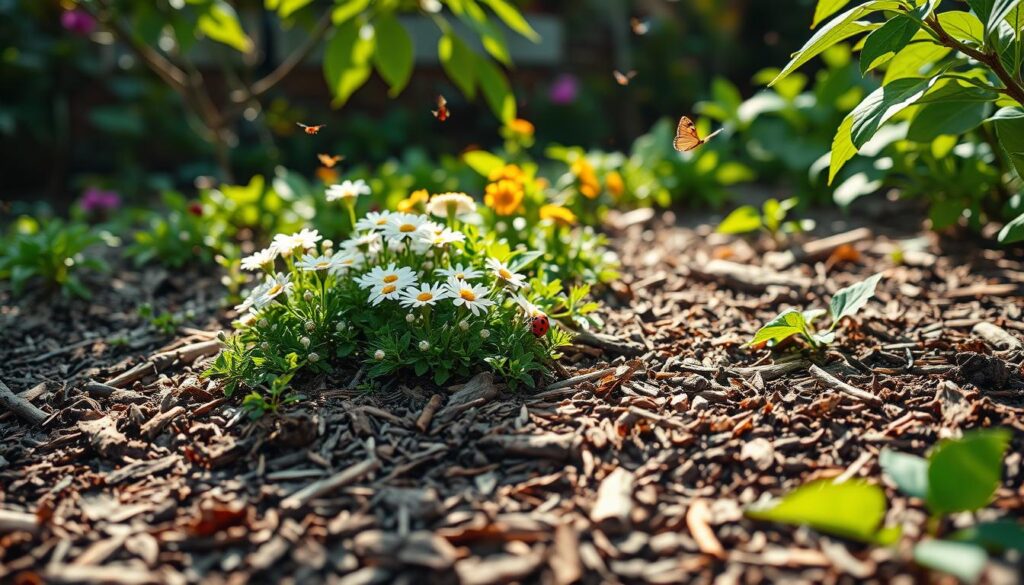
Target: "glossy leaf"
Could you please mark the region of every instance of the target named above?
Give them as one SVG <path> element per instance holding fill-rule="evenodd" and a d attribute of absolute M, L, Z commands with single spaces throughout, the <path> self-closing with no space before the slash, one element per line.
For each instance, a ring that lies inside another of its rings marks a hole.
<path fill-rule="evenodd" d="M 990 429 L 972 432 L 957 440 L 942 441 L 929 456 L 928 485 L 927 501 L 930 509 L 936 513 L 946 513 L 977 510 L 988 504 L 1000 484 L 1003 464 L 1003 456 L 1011 437 L 1008 431 L 1001 429 Z"/>
<path fill-rule="evenodd" d="M 1000 144 L 1013 164 L 1019 176 L 1024 178 L 1024 108 L 1003 108 L 992 117 Z"/>
<path fill-rule="evenodd" d="M 732 212 L 718 225 L 717 230 L 719 233 L 730 234 L 746 234 L 760 229 L 762 226 L 761 216 L 756 207 L 748 205 L 737 208 Z"/>
<path fill-rule="evenodd" d="M 855 480 L 837 484 L 829 480 L 818 480 L 800 487 L 783 497 L 765 506 L 748 509 L 745 515 L 754 519 L 797 525 L 805 525 L 823 532 L 865 542 L 874 542 L 878 537 L 880 528 L 885 516 L 887 506 L 884 491 L 878 486 Z"/>
<path fill-rule="evenodd" d="M 374 41 L 372 30 L 361 26 L 353 19 L 335 28 L 333 35 L 327 42 L 323 67 L 325 78 L 330 89 L 335 98 L 331 104 L 337 107 L 343 105 L 355 91 L 367 81 L 371 73 L 370 63 L 374 48 Z"/>
<path fill-rule="evenodd" d="M 1017 217 L 1005 225 L 998 235 L 999 242 L 1003 244 L 1010 244 L 1024 241 L 1024 213 Z"/>
<path fill-rule="evenodd" d="M 853 120 L 851 131 L 852 142 L 858 149 L 870 140 L 883 124 L 925 95 L 932 86 L 940 80 L 936 78 L 908 78 L 896 80 L 870 94 L 850 114 Z"/>
<path fill-rule="evenodd" d="M 879 463 L 886 476 L 893 481 L 903 494 L 924 500 L 927 496 L 928 486 L 928 460 L 915 455 L 897 452 L 884 448 L 879 457 Z"/>
<path fill-rule="evenodd" d="M 920 565 L 950 574 L 967 583 L 974 583 L 979 579 L 988 561 L 988 557 L 984 549 L 973 544 L 940 540 L 925 540 L 917 544 L 914 548 L 914 560 Z"/>
<path fill-rule="evenodd" d="M 476 58 L 471 49 L 454 33 L 449 32 L 441 37 L 438 47 L 438 53 L 443 69 L 448 76 L 464 95 L 471 99 L 476 95 Z"/>
<path fill-rule="evenodd" d="M 877 285 L 883 275 L 879 273 L 863 281 L 837 291 L 830 301 L 829 309 L 833 320 L 833 328 L 845 317 L 852 316 L 861 309 L 874 294 Z"/>
<path fill-rule="evenodd" d="M 539 42 L 540 37 L 515 6 L 505 0 L 482 0 L 483 3 L 489 6 L 502 21 L 510 28 L 518 33 L 534 42 Z"/>
<path fill-rule="evenodd" d="M 389 95 L 393 97 L 399 94 L 406 86 L 413 72 L 414 50 L 412 41 L 408 33 L 398 20 L 393 13 L 383 13 L 374 20 L 376 37 L 376 50 L 374 54 L 376 67 L 380 74 L 390 86 Z"/>
<path fill-rule="evenodd" d="M 812 23 L 811 28 L 815 28 L 823 21 L 845 7 L 851 0 L 818 0 L 815 10 Z"/>
<path fill-rule="evenodd" d="M 197 25 L 199 30 L 208 38 L 232 47 L 241 52 L 248 53 L 252 48 L 252 42 L 245 33 L 239 21 L 237 14 L 232 6 L 223 0 L 217 0 L 208 6 L 205 12 L 200 15 Z"/>
<path fill-rule="evenodd" d="M 862 74 L 870 71 L 889 58 L 904 49 L 910 42 L 921 26 L 921 22 L 913 17 L 905 15 L 898 15 L 890 20 L 867 36 L 860 54 L 860 66 Z"/>
<path fill-rule="evenodd" d="M 809 335 L 807 323 L 802 313 L 795 309 L 788 309 L 760 328 L 748 345 L 752 346 L 768 342 L 778 343 L 795 335 Z"/>
<path fill-rule="evenodd" d="M 505 75 L 498 66 L 485 58 L 479 56 L 476 60 L 476 74 L 486 102 L 501 122 L 507 123 L 515 119 L 517 110 L 514 96 L 509 83 Z"/>
<path fill-rule="evenodd" d="M 962 542 L 967 542 L 978 545 L 995 552 L 1002 552 L 1008 550 L 1015 550 L 1024 553 L 1024 524 L 1014 520 L 1007 519 L 998 521 L 982 523 L 959 531 L 952 535 L 950 539 Z"/>

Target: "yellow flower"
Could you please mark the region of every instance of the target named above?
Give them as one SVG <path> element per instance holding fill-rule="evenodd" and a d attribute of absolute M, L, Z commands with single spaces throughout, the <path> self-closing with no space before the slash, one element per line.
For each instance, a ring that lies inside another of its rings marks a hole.
<path fill-rule="evenodd" d="M 600 194 L 601 186 L 593 167 L 585 158 L 581 157 L 572 163 L 570 170 L 577 178 L 579 182 L 579 192 L 589 199 L 596 199 Z"/>
<path fill-rule="evenodd" d="M 576 215 L 570 210 L 562 206 L 553 204 L 549 204 L 541 207 L 539 213 L 542 220 L 548 219 L 554 221 L 557 225 L 570 226 L 576 225 L 577 220 Z"/>
<path fill-rule="evenodd" d="M 325 167 L 319 167 L 316 171 L 316 177 L 326 184 L 332 184 L 337 182 L 339 175 L 337 170 Z"/>
<path fill-rule="evenodd" d="M 512 164 L 508 164 L 494 170 L 490 174 L 488 179 L 492 182 L 496 182 L 502 180 L 509 180 L 522 183 L 524 178 L 525 173 L 518 165 Z"/>
<path fill-rule="evenodd" d="M 508 127 L 514 132 L 526 136 L 533 136 L 535 129 L 534 125 L 525 119 L 517 118 L 508 123 Z"/>
<path fill-rule="evenodd" d="M 508 216 L 517 213 L 523 200 L 524 194 L 521 185 L 513 181 L 507 180 L 500 180 L 487 186 L 484 200 L 486 205 L 494 210 L 497 215 L 504 216 Z"/>
<path fill-rule="evenodd" d="M 404 213 L 410 213 L 421 209 L 429 200 L 429 195 L 426 189 L 420 189 L 410 194 L 408 198 L 401 201 L 397 204 L 397 211 Z"/>
<path fill-rule="evenodd" d="M 617 199 L 622 196 L 625 191 L 624 181 L 622 175 L 617 171 L 612 170 L 607 174 L 605 180 L 608 191 Z"/>

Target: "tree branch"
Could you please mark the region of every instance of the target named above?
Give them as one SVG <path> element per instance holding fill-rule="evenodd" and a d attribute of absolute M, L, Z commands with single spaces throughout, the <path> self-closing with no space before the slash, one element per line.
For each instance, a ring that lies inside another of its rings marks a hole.
<path fill-rule="evenodd" d="M 271 89 L 288 75 L 310 55 L 320 42 L 326 33 L 331 23 L 332 10 L 327 10 L 318 21 L 304 43 L 289 55 L 272 71 L 262 78 L 254 82 L 246 92 L 233 92 L 232 100 L 240 104 L 262 95 Z"/>
<path fill-rule="evenodd" d="M 982 51 L 969 46 L 954 38 L 944 29 L 936 17 L 929 17 L 925 21 L 929 28 L 937 35 L 940 42 L 944 45 L 954 49 L 981 63 L 987 65 L 1006 87 L 1001 91 L 1024 106 L 1024 89 L 1005 68 L 997 54 Z"/>

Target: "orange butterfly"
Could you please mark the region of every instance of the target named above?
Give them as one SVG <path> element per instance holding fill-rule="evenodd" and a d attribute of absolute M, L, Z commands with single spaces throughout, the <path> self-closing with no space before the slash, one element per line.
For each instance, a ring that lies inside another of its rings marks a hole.
<path fill-rule="evenodd" d="M 638 18 L 634 17 L 630 19 L 630 21 L 632 32 L 637 35 L 645 35 L 649 31 L 650 27 L 649 21 L 642 21 Z"/>
<path fill-rule="evenodd" d="M 447 107 L 447 101 L 441 94 L 437 98 L 437 110 L 432 110 L 432 113 L 439 121 L 444 122 L 450 117 L 450 112 Z"/>
<path fill-rule="evenodd" d="M 699 136 L 694 123 L 688 117 L 684 116 L 680 119 L 677 129 L 677 133 L 673 142 L 674 149 L 681 152 L 691 151 L 704 144 L 720 133 L 723 129 L 718 130 L 701 139 Z"/>
<path fill-rule="evenodd" d="M 627 86 L 630 82 L 637 74 L 636 70 L 631 70 L 626 73 L 625 74 L 617 70 L 612 72 L 616 82 L 621 86 Z"/>
<path fill-rule="evenodd" d="M 320 162 L 324 167 L 328 168 L 332 168 L 339 162 L 344 159 L 344 156 L 338 155 L 317 154 L 318 158 Z"/>
<path fill-rule="evenodd" d="M 311 135 L 316 135 L 322 128 L 326 127 L 326 124 L 316 125 L 308 125 L 301 123 L 297 123 L 298 126 L 303 129 L 306 134 Z"/>

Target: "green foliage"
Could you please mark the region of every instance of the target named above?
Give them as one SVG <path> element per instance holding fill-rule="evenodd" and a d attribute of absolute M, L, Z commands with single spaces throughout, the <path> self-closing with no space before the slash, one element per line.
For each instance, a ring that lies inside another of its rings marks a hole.
<path fill-rule="evenodd" d="M 921 542 L 916 545 L 913 552 L 914 560 L 921 565 L 951 574 L 967 584 L 977 582 L 988 562 L 988 556 L 984 549 L 972 544 L 935 539 L 929 539 Z"/>
<path fill-rule="evenodd" d="M 887 507 L 884 491 L 879 486 L 856 480 L 836 484 L 830 480 L 818 480 L 797 488 L 780 499 L 748 508 L 745 513 L 748 517 L 759 520 L 809 526 L 817 530 L 860 541 L 889 543 L 898 535 L 898 531 L 881 530 Z"/>
<path fill-rule="evenodd" d="M 9 280 L 13 294 L 20 296 L 31 290 L 42 289 L 45 293 L 59 289 L 63 295 L 91 298 L 91 293 L 81 279 L 81 274 L 86 271 L 106 271 L 108 266 L 101 259 L 85 256 L 86 250 L 102 242 L 102 238 L 84 223 L 66 223 L 56 218 L 42 223 L 31 218 L 23 217 L 17 221 L 8 235 L 0 240 L 3 246 L 0 250 L 0 281 Z"/>
<path fill-rule="evenodd" d="M 197 202 L 191 202 L 178 192 L 166 192 L 161 196 L 166 209 L 149 212 L 146 227 L 134 234 L 134 242 L 126 248 L 125 253 L 138 266 L 155 261 L 172 268 L 180 268 L 194 263 L 207 264 L 212 262 L 214 255 L 213 245 L 218 239 L 207 229 L 209 224 L 202 216 L 202 211 Z"/>
<path fill-rule="evenodd" d="M 166 311 L 162 311 L 157 313 L 151 303 L 144 303 L 137 309 L 139 316 L 146 320 L 152 328 L 167 336 L 173 335 L 184 321 L 184 316 Z"/>
<path fill-rule="evenodd" d="M 760 211 L 753 205 L 741 206 L 729 214 L 719 225 L 717 229 L 719 233 L 739 235 L 746 234 L 763 230 L 774 239 L 778 240 L 782 234 L 797 233 L 810 229 L 813 225 L 812 221 L 787 220 L 788 213 L 798 205 L 798 198 L 791 198 L 780 201 L 771 197 L 763 204 Z"/>
<path fill-rule="evenodd" d="M 827 311 L 819 309 L 802 312 L 796 309 L 788 309 L 771 321 L 761 327 L 747 346 L 755 346 L 766 344 L 774 347 L 783 341 L 792 337 L 798 337 L 813 348 L 819 348 L 834 341 L 836 328 L 844 318 L 854 316 L 867 302 L 873 295 L 882 275 L 876 274 L 866 280 L 839 290 L 833 295 Z M 827 314 L 830 318 L 831 325 L 826 331 L 817 331 L 812 327 L 815 320 Z"/>

